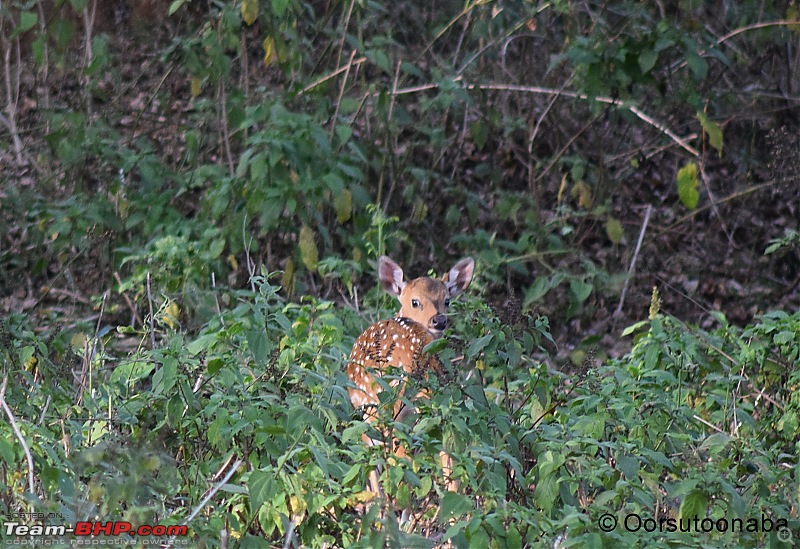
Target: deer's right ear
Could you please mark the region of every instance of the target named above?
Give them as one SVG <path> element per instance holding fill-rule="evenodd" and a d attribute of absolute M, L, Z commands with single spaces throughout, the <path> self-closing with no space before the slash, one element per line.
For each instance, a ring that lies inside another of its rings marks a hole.
<path fill-rule="evenodd" d="M 386 292 L 399 297 L 405 285 L 403 279 L 404 275 L 400 266 L 387 256 L 381 256 L 378 261 L 378 276 L 382 287 Z"/>

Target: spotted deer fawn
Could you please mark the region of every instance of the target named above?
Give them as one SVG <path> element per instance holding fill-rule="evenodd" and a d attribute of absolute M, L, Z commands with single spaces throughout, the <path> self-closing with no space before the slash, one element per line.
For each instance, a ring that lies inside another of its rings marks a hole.
<path fill-rule="evenodd" d="M 422 277 L 405 282 L 403 271 L 400 266 L 387 256 L 381 256 L 378 261 L 378 278 L 385 291 L 398 297 L 401 307 L 396 317 L 378 322 L 369 327 L 355 342 L 350 357 L 346 373 L 354 386 L 349 389 L 349 396 L 354 407 L 364 407 L 367 421 L 372 422 L 377 418 L 376 408 L 380 403 L 381 384 L 377 381 L 389 367 L 401 368 L 406 375 L 419 379 L 425 379 L 431 371 L 441 373 L 442 367 L 438 358 L 423 351 L 424 347 L 441 335 L 447 326 L 447 310 L 451 299 L 465 291 L 472 280 L 474 268 L 474 259 L 468 257 L 461 260 L 441 279 Z M 403 404 L 402 389 L 393 409 L 395 420 L 402 420 L 413 412 L 414 408 Z M 374 469 L 369 476 L 370 490 L 375 494 L 380 493 L 378 475 Z M 441 453 L 442 465 L 446 477 L 450 477 L 451 461 L 447 454 Z M 398 457 L 402 457 L 405 453 L 402 447 L 392 448 Z M 365 443 L 372 445 L 378 443 L 364 434 Z M 457 484 L 448 480 L 448 490 L 457 489 Z M 392 380 L 389 385 L 395 387 L 400 380 Z M 426 392 L 420 391 L 416 397 L 423 396 Z M 390 433 L 388 438 L 394 443 Z"/>

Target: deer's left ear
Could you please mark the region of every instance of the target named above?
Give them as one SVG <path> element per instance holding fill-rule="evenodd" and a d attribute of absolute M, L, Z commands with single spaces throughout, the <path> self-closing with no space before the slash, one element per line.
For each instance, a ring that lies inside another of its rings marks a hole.
<path fill-rule="evenodd" d="M 454 266 L 450 270 L 445 277 L 445 281 L 448 293 L 452 297 L 456 296 L 465 291 L 470 284 L 473 277 L 475 262 L 470 256 L 461 260 Z"/>

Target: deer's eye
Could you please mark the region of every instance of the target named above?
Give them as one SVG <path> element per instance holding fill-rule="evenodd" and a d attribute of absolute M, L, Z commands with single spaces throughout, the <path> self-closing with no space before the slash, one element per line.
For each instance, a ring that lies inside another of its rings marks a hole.
<path fill-rule="evenodd" d="M 449 307 L 450 305 L 450 299 L 448 298 L 446 298 L 444 302 L 445 307 Z"/>
<path fill-rule="evenodd" d="M 420 303 L 419 300 L 415 299 L 412 299 L 411 304 L 413 308 L 418 308 L 420 307 Z"/>

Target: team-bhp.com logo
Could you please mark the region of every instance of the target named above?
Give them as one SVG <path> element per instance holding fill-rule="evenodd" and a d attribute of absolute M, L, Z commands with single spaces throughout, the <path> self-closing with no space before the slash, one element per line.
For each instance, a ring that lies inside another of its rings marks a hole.
<path fill-rule="evenodd" d="M 675 532 L 690 533 L 731 532 L 768 533 L 775 532 L 780 542 L 789 542 L 793 537 L 786 518 L 773 519 L 763 514 L 759 517 L 727 519 L 723 518 L 713 519 L 709 517 L 698 517 L 684 518 L 662 517 L 657 520 L 650 517 L 642 517 L 635 513 L 626 514 L 621 525 L 627 532 L 652 532 L 671 533 Z M 605 513 L 598 520 L 598 525 L 603 532 L 610 532 L 616 529 L 618 525 L 617 517 L 609 513 Z"/>
<path fill-rule="evenodd" d="M 69 527 L 61 525 L 28 525 L 17 522 L 5 522 L 4 527 L 5 536 L 64 536 L 68 534 L 80 537 L 85 536 L 118 536 L 126 534 L 132 537 L 137 536 L 176 537 L 188 535 L 188 528 L 184 525 L 142 525 L 134 526 L 131 522 L 121 521 L 111 521 L 103 522 L 82 521 L 76 523 L 74 527 Z"/>

